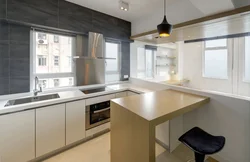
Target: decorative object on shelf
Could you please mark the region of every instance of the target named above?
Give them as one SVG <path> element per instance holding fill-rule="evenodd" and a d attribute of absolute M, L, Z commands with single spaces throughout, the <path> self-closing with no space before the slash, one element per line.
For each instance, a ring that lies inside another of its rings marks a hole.
<path fill-rule="evenodd" d="M 173 26 L 172 25 L 168 23 L 166 16 L 166 0 L 164 0 L 164 18 L 162 23 L 157 26 L 158 32 L 160 37 L 166 37 L 170 36 L 170 35 L 172 31 Z"/>

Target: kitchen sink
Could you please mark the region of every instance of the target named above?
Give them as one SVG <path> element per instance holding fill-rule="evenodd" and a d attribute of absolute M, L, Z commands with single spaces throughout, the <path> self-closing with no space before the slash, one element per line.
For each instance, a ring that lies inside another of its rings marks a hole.
<path fill-rule="evenodd" d="M 60 98 L 61 97 L 57 94 L 52 94 L 48 95 L 38 96 L 23 98 L 11 100 L 9 100 L 5 106 L 5 107 L 10 106 L 24 104 L 29 103 L 42 101 L 54 99 Z"/>

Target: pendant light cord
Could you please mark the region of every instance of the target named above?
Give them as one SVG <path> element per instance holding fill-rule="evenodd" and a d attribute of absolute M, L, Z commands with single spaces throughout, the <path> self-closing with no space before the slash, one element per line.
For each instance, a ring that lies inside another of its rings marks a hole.
<path fill-rule="evenodd" d="M 166 17 L 166 0 L 164 0 L 164 14 Z"/>

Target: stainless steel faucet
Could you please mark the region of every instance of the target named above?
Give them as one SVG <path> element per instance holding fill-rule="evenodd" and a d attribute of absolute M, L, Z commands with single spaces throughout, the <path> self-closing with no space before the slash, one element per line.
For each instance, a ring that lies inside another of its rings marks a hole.
<path fill-rule="evenodd" d="M 42 88 L 40 84 L 39 83 L 39 79 L 36 75 L 35 80 L 35 87 L 33 91 L 35 97 L 36 96 L 38 96 L 36 95 L 40 92 L 42 92 Z M 39 84 L 39 89 L 37 89 L 37 87 Z"/>

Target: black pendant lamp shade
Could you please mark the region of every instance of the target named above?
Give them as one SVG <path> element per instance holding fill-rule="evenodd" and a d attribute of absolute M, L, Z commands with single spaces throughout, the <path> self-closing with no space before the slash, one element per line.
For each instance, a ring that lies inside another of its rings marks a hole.
<path fill-rule="evenodd" d="M 162 23 L 157 26 L 158 32 L 161 38 L 162 37 L 166 37 L 170 36 L 170 35 L 172 31 L 173 26 L 167 22 L 166 13 L 166 0 L 164 0 L 164 18 Z"/>

